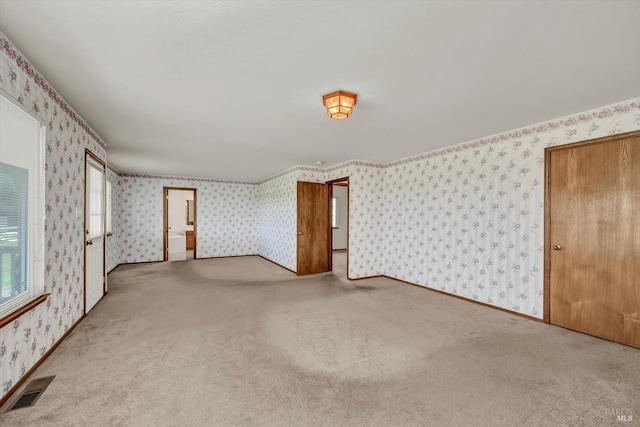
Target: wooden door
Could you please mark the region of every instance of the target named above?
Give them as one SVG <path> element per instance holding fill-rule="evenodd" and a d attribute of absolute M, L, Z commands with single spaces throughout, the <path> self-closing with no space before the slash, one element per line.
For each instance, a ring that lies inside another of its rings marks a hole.
<path fill-rule="evenodd" d="M 106 278 L 104 273 L 105 259 L 104 241 L 105 207 L 105 165 L 87 152 L 85 169 L 85 277 L 85 314 L 90 311 L 104 295 Z"/>
<path fill-rule="evenodd" d="M 624 136 L 611 137 L 594 143 L 550 149 L 548 160 L 549 222 L 548 250 L 550 299 L 549 304 L 550 323 L 640 348 L 640 132 Z"/>
<path fill-rule="evenodd" d="M 329 227 L 329 209 L 328 186 L 324 184 L 304 182 L 297 182 L 297 275 L 311 274 L 329 271 L 328 231 Z"/>

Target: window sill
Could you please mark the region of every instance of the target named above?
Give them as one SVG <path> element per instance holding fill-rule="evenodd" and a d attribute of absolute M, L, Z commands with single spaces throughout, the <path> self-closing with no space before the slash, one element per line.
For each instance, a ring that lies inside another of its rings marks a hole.
<path fill-rule="evenodd" d="M 9 314 L 1 319 L 0 320 L 0 328 L 1 328 L 13 321 L 27 312 L 32 309 L 44 302 L 52 294 L 47 293 L 40 296 Z"/>

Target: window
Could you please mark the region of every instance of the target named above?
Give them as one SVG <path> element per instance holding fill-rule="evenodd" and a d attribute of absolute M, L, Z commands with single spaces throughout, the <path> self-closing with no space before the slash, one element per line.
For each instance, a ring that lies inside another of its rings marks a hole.
<path fill-rule="evenodd" d="M 337 198 L 333 197 L 335 198 L 332 198 L 332 227 L 334 228 L 338 228 L 337 219 Z"/>
<path fill-rule="evenodd" d="M 107 235 L 111 235 L 113 233 L 112 222 L 112 199 L 111 201 L 112 193 L 112 185 L 110 181 L 106 181 L 106 231 Z"/>
<path fill-rule="evenodd" d="M 0 319 L 4 318 L 43 294 L 44 290 L 44 125 L 0 94 Z"/>
<path fill-rule="evenodd" d="M 88 209 L 89 215 L 87 229 L 87 240 L 103 236 L 104 226 L 103 205 L 104 201 L 103 188 L 104 183 L 103 178 L 103 170 L 102 165 L 98 164 L 95 160 L 91 159 L 88 164 L 89 166 L 87 180 L 88 190 L 90 194 Z"/>

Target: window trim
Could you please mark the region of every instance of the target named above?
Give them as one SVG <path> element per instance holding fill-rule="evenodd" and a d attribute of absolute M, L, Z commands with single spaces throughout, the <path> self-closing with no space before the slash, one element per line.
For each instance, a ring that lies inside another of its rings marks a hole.
<path fill-rule="evenodd" d="M 5 103 L 19 111 L 35 121 L 40 126 L 38 145 L 35 150 L 38 156 L 36 175 L 37 180 L 36 213 L 37 217 L 36 230 L 30 230 L 35 225 L 29 220 L 30 235 L 35 233 L 35 248 L 30 248 L 30 255 L 33 259 L 29 263 L 29 273 L 33 280 L 29 280 L 28 295 L 20 305 L 0 316 L 0 329 L 48 299 L 50 293 L 45 293 L 45 285 L 44 281 L 46 260 L 45 255 L 45 245 L 46 197 L 45 185 L 46 165 L 46 144 L 47 126 L 43 119 L 39 117 L 15 100 L 12 96 L 0 88 L 0 103 Z"/>

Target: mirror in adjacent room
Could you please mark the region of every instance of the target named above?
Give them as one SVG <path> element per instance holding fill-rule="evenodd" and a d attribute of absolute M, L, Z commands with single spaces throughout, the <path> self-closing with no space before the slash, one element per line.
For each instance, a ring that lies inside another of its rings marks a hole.
<path fill-rule="evenodd" d="M 194 223 L 194 200 L 188 200 L 186 201 L 187 213 L 187 224 L 189 225 L 193 225 Z"/>

